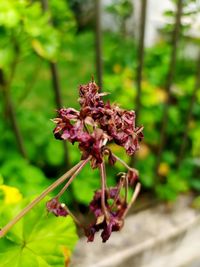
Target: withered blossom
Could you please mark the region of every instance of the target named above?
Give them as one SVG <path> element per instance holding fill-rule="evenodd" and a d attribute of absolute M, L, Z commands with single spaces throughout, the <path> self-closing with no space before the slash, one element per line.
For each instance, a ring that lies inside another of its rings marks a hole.
<path fill-rule="evenodd" d="M 138 127 L 134 124 L 136 116 L 134 111 L 127 111 L 115 105 L 103 101 L 103 97 L 107 93 L 99 93 L 99 89 L 95 82 L 92 81 L 85 85 L 81 85 L 79 89 L 79 95 L 80 111 L 70 108 L 63 108 L 58 111 L 58 117 L 52 120 L 56 125 L 54 132 L 55 139 L 70 141 L 73 145 L 77 141 L 81 156 L 81 161 L 54 182 L 16 216 L 13 220 L 0 230 L 0 237 L 4 236 L 14 224 L 18 221 L 38 203 L 46 196 L 56 188 L 65 182 L 66 183 L 57 195 L 46 203 L 46 207 L 48 212 L 52 213 L 56 216 L 71 216 L 78 225 L 83 228 L 86 236 L 89 242 L 93 241 L 96 232 L 101 231 L 102 242 L 106 242 L 109 238 L 112 232 L 118 231 L 123 227 L 125 217 L 138 195 L 140 190 L 140 183 L 137 183 L 138 177 L 138 171 L 125 163 L 122 159 L 115 155 L 107 145 L 112 142 L 124 148 L 127 154 L 131 157 L 139 148 L 139 143 L 143 137 L 143 126 Z M 90 162 L 92 168 L 99 168 L 101 183 L 101 188 L 94 193 L 94 197 L 89 206 L 90 211 L 94 216 L 94 221 L 86 226 L 81 224 L 79 220 L 74 216 L 65 204 L 60 202 L 60 198 L 65 192 L 68 187 L 88 162 Z M 123 172 L 119 173 L 116 186 L 108 188 L 106 174 L 105 159 L 108 159 L 108 165 L 113 166 L 117 160 L 127 169 L 127 173 Z M 134 188 L 131 200 L 128 203 L 128 193 L 129 187 Z"/>
<path fill-rule="evenodd" d="M 131 156 L 139 149 L 139 142 L 143 139 L 142 127 L 135 127 L 135 120 L 136 116 L 134 111 L 123 110 L 119 106 L 110 104 L 110 102 L 104 102 L 103 97 L 107 93 L 98 93 L 99 89 L 95 82 L 92 81 L 85 85 L 81 85 L 79 89 L 79 97 L 80 111 L 70 108 L 65 108 L 58 110 L 58 117 L 52 121 L 56 122 L 56 127 L 54 130 L 54 134 L 57 139 L 66 140 L 74 144 L 76 141 L 79 145 L 79 148 L 82 154 L 81 159 L 85 160 L 89 159 L 92 168 L 99 168 L 101 176 L 102 187 L 94 193 L 94 197 L 89 206 L 90 212 L 94 213 L 95 221 L 87 227 L 83 227 L 89 243 L 94 240 L 95 233 L 101 230 L 101 235 L 103 242 L 107 241 L 113 231 L 119 231 L 124 224 L 124 218 L 130 207 L 130 203 L 127 202 L 128 186 L 132 187 L 136 184 L 138 177 L 138 171 L 130 167 L 115 155 L 112 152 L 107 145 L 110 141 L 118 145 L 123 147 L 128 155 Z M 120 174 L 120 179 L 116 187 L 107 188 L 106 184 L 105 161 L 107 155 L 109 165 L 113 166 L 118 159 L 127 168 L 129 172 Z M 139 192 L 137 188 L 133 195 L 132 203 Z M 122 197 L 121 191 L 125 191 L 125 196 Z"/>
<path fill-rule="evenodd" d="M 112 105 L 108 102 L 104 103 L 102 97 L 106 94 L 102 93 L 97 93 L 99 89 L 95 82 L 91 82 L 85 85 L 81 85 L 79 89 L 79 95 L 80 111 L 70 108 L 64 108 L 58 111 L 58 118 L 53 120 L 57 125 L 54 130 L 54 134 L 57 139 L 67 140 L 73 144 L 78 141 L 79 147 L 82 152 L 82 159 L 85 159 L 88 155 L 92 155 L 92 167 L 95 168 L 103 161 L 103 155 L 102 150 L 108 141 L 112 141 L 117 144 L 125 148 L 127 155 L 132 156 L 139 148 L 139 142 L 143 137 L 142 131 L 144 127 L 135 127 L 135 112 L 121 109 L 116 105 Z"/>
<path fill-rule="evenodd" d="M 120 196 L 120 188 L 118 187 L 112 187 L 114 188 L 110 188 L 105 191 L 105 204 L 107 213 L 105 215 L 101 207 L 101 190 L 95 192 L 94 198 L 91 202 L 89 207 L 91 211 L 94 215 L 96 219 L 94 223 L 89 226 L 85 233 L 88 238 L 88 242 L 93 242 L 95 233 L 102 229 L 101 237 L 103 242 L 106 242 L 109 238 L 112 232 L 120 230 L 124 224 L 124 219 L 123 215 L 127 208 L 127 203 L 125 199 Z M 108 200 L 112 200 L 111 204 L 109 204 Z"/>
<path fill-rule="evenodd" d="M 58 202 L 60 201 L 56 198 L 54 198 L 52 199 L 46 203 L 46 205 L 47 211 L 52 213 L 56 216 L 61 216 L 66 217 L 68 214 L 68 212 L 66 208 L 65 204 Z"/>

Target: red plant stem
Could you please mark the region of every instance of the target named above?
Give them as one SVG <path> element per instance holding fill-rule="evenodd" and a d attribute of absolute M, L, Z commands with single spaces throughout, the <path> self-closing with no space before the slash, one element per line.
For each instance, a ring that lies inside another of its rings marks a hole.
<path fill-rule="evenodd" d="M 77 225 L 82 228 L 84 228 L 84 227 L 77 217 L 71 212 L 67 206 L 65 206 L 66 209 L 68 213 L 72 218 Z"/>
<path fill-rule="evenodd" d="M 104 215 L 106 218 L 107 219 L 108 219 L 108 215 L 107 210 L 105 203 L 105 185 L 106 175 L 104 165 L 106 163 L 102 163 L 99 168 L 100 169 L 101 181 L 101 205 Z"/>
<path fill-rule="evenodd" d="M 138 176 L 138 173 L 139 175 L 138 170 L 136 170 L 136 169 L 131 167 L 125 162 L 120 158 L 117 156 L 112 152 L 113 157 L 117 160 L 125 167 L 129 170 L 135 172 Z"/>
<path fill-rule="evenodd" d="M 105 176 L 105 189 L 107 190 L 108 189 L 107 182 L 107 177 L 106 172 L 105 163 L 103 163 L 103 165 Z"/>
<path fill-rule="evenodd" d="M 128 184 L 129 186 L 128 182 L 128 178 L 126 174 L 125 179 L 125 203 L 129 202 L 128 201 Z"/>
<path fill-rule="evenodd" d="M 122 218 L 126 218 L 125 217 L 133 204 L 137 198 L 141 189 L 141 185 L 142 184 L 138 183 L 137 184 L 134 191 L 131 201 L 129 203 L 127 208 L 124 213 Z"/>
<path fill-rule="evenodd" d="M 0 230 L 0 238 L 4 236 L 10 229 L 11 228 L 26 214 L 36 205 L 52 191 L 56 188 L 61 184 L 77 170 L 83 162 L 81 161 L 77 164 L 63 175 L 52 184 L 46 189 L 34 200 L 26 207 L 14 218 L 4 227 Z"/>
<path fill-rule="evenodd" d="M 115 196 L 114 200 L 110 208 L 111 209 L 115 206 L 117 199 L 119 195 L 121 189 L 124 184 L 124 180 L 122 176 L 117 186 L 117 192 Z"/>
<path fill-rule="evenodd" d="M 68 187 L 74 179 L 80 172 L 83 168 L 88 162 L 91 158 L 92 157 L 89 157 L 85 160 L 84 160 L 81 164 L 76 170 L 69 180 L 57 195 L 56 198 L 60 198 L 64 193 Z"/>

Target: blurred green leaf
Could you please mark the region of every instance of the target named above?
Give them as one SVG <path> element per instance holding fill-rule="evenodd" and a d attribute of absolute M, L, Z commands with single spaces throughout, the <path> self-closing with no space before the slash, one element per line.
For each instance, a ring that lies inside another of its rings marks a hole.
<path fill-rule="evenodd" d="M 91 170 L 89 166 L 86 166 L 76 178 L 73 182 L 72 184 L 73 188 L 73 191 L 78 202 L 88 205 L 89 203 L 92 199 L 95 191 L 99 189 L 100 189 L 100 182 L 101 180 L 99 172 L 97 169 Z"/>
<path fill-rule="evenodd" d="M 50 181 L 46 179 L 46 178 L 42 171 L 38 168 L 27 163 L 24 159 L 16 158 L 16 159 L 8 161 L 2 166 L 0 170 L 2 174 L 4 177 L 4 183 L 7 185 L 13 186 L 17 187 L 24 196 L 32 196 L 30 195 L 41 193 L 50 183 Z"/>
<path fill-rule="evenodd" d="M 45 211 L 45 203 L 44 201 L 33 209 L 11 229 L 9 233 L 4 238 L 0 239 L 0 245 L 1 249 L 0 256 L 0 266 L 9 267 L 7 266 L 25 267 L 29 266 L 34 267 L 46 267 L 54 266 L 63 267 L 65 262 L 70 259 L 65 258 L 66 251 L 72 251 L 77 241 L 77 236 L 74 223 L 73 223 L 71 218 L 56 217 L 51 214 L 48 217 Z M 22 204 L 10 207 L 5 207 L 5 209 L 1 210 L 0 219 L 1 228 L 6 223 L 29 202 L 25 201 Z"/>

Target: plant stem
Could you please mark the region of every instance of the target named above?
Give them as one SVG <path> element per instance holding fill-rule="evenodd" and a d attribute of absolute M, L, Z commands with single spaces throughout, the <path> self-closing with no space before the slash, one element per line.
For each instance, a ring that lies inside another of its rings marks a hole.
<path fill-rule="evenodd" d="M 138 183 L 137 184 L 134 191 L 131 201 L 130 201 L 126 210 L 123 215 L 123 218 L 125 218 L 125 217 L 133 204 L 137 198 L 141 189 L 141 185 L 142 184 Z"/>
<path fill-rule="evenodd" d="M 68 187 L 74 179 L 80 172 L 87 163 L 91 158 L 92 157 L 88 157 L 87 159 L 83 161 L 79 167 L 78 167 L 69 180 L 57 195 L 56 198 L 60 198 L 64 193 Z"/>
<path fill-rule="evenodd" d="M 194 88 L 187 112 L 187 114 L 184 131 L 182 140 L 179 151 L 179 154 L 177 158 L 177 166 L 179 169 L 182 159 L 183 159 L 185 150 L 187 146 L 188 136 L 189 124 L 192 118 L 192 114 L 194 105 L 196 101 L 197 95 L 197 93 L 200 87 L 200 50 L 199 53 L 197 62 L 197 66 L 195 82 Z"/>
<path fill-rule="evenodd" d="M 107 182 L 107 177 L 106 173 L 105 162 L 103 162 L 103 167 L 105 175 L 105 189 L 107 190 L 108 189 Z"/>
<path fill-rule="evenodd" d="M 101 182 L 101 205 L 105 218 L 108 219 L 108 215 L 107 210 L 105 203 L 105 184 L 106 176 L 104 167 L 104 163 L 101 164 L 99 170 L 100 168 Z"/>
<path fill-rule="evenodd" d="M 128 178 L 126 174 L 125 179 L 125 203 L 129 202 L 128 201 Z"/>
<path fill-rule="evenodd" d="M 138 170 L 136 170 L 136 169 L 131 167 L 125 162 L 120 158 L 117 156 L 112 152 L 113 157 L 117 160 L 125 167 L 129 170 L 135 172 L 138 176 L 138 173 L 139 175 Z"/>
<path fill-rule="evenodd" d="M 95 43 L 96 51 L 96 71 L 98 83 L 101 92 L 102 88 L 102 74 L 103 70 L 102 53 L 102 42 L 101 25 L 101 0 L 94 0 L 95 6 L 95 39 L 96 45 Z"/>
<path fill-rule="evenodd" d="M 61 92 L 61 88 L 59 74 L 58 66 L 55 62 L 49 61 L 49 66 L 51 74 L 52 87 L 54 91 L 55 101 L 56 104 L 58 109 L 60 109 L 63 107 L 62 102 Z M 63 142 L 63 146 L 65 163 L 67 168 L 70 167 L 70 160 L 68 151 L 67 144 L 66 142 Z M 49 4 L 48 0 L 41 0 L 42 7 L 44 12 L 50 12 L 49 8 Z M 49 21 L 50 26 L 51 25 L 53 25 L 53 22 L 51 18 Z"/>
<path fill-rule="evenodd" d="M 174 29 L 172 34 L 172 38 L 171 43 L 172 47 L 169 66 L 168 67 L 168 71 L 166 79 L 165 89 L 168 95 L 168 97 L 167 101 L 164 106 L 162 122 L 161 123 L 160 135 L 160 139 L 155 167 L 156 174 L 157 174 L 158 168 L 161 161 L 162 152 L 163 152 L 167 139 L 167 126 L 169 118 L 169 109 L 171 102 L 172 98 L 171 91 L 171 86 L 172 86 L 175 73 L 176 70 L 177 52 L 178 45 L 180 32 L 181 28 L 181 20 L 183 5 L 183 0 L 178 0 L 177 2 L 177 6 L 175 22 Z"/>
<path fill-rule="evenodd" d="M 65 206 L 66 209 L 68 213 L 72 218 L 77 225 L 82 228 L 84 228 L 84 227 L 76 216 L 71 212 L 67 206 Z"/>
<path fill-rule="evenodd" d="M 27 159 L 27 153 L 25 147 L 24 142 L 19 125 L 17 121 L 16 115 L 15 112 L 15 107 L 14 107 L 10 92 L 11 86 L 15 72 L 18 60 L 18 57 L 16 57 L 13 62 L 11 68 L 11 74 L 8 81 L 5 80 L 5 76 L 3 71 L 4 70 L 0 69 L 0 87 L 2 87 L 2 89 L 5 99 L 5 105 L 9 115 L 11 124 L 17 143 L 19 150 L 19 151 L 24 158 Z"/>
<path fill-rule="evenodd" d="M 112 211 L 112 209 L 116 204 L 117 199 L 120 193 L 120 191 L 122 187 L 124 184 L 124 178 L 121 177 L 121 178 L 117 186 L 117 192 L 115 196 L 114 200 L 110 208 Z"/>
<path fill-rule="evenodd" d="M 26 214 L 36 205 L 45 197 L 52 191 L 56 188 L 61 184 L 77 170 L 83 162 L 81 160 L 80 162 L 68 171 L 58 179 L 46 189 L 34 200 L 26 207 L 13 219 L 4 227 L 0 230 L 0 238 L 4 236 L 10 229 L 12 227 Z"/>
<path fill-rule="evenodd" d="M 147 0 L 141 0 L 140 22 L 140 32 L 138 48 L 138 63 L 136 77 L 137 94 L 136 101 L 136 109 L 137 121 L 138 121 L 141 104 L 141 99 L 142 81 L 142 74 L 144 62 L 144 45 L 146 20 L 146 14 L 147 4 Z"/>

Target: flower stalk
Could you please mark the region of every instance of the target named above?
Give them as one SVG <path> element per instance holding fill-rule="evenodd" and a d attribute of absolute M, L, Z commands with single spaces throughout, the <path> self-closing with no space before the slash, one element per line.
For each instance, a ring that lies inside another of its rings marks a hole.
<path fill-rule="evenodd" d="M 72 175 L 71 177 L 65 185 L 57 195 L 56 198 L 60 198 L 65 192 L 68 187 L 72 182 L 74 179 L 80 172 L 86 164 L 90 161 L 91 157 L 88 157 L 86 160 L 82 161 L 80 165 L 75 171 Z"/>
<path fill-rule="evenodd" d="M 51 192 L 61 184 L 68 178 L 81 166 L 83 162 L 81 161 L 63 175 L 52 184 L 46 189 L 35 199 L 26 207 L 15 217 L 4 227 L 0 230 L 0 238 L 2 238 L 20 219 L 24 216 L 33 208 L 43 199 Z"/>
<path fill-rule="evenodd" d="M 109 219 L 108 216 L 107 209 L 105 203 L 105 187 L 106 175 L 104 165 L 104 163 L 102 163 L 99 168 L 100 169 L 101 181 L 101 205 L 103 212 L 104 215 L 107 220 Z"/>

